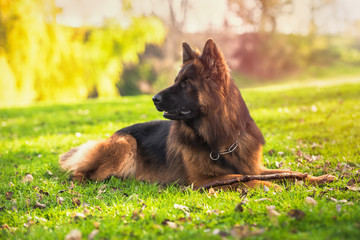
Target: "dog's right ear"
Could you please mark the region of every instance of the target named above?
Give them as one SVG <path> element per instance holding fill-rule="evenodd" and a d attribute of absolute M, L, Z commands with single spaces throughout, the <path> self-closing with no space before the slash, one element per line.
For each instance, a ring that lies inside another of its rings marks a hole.
<path fill-rule="evenodd" d="M 182 45 L 183 49 L 183 64 L 195 58 L 196 53 L 192 50 L 189 44 L 185 42 L 184 41 Z"/>

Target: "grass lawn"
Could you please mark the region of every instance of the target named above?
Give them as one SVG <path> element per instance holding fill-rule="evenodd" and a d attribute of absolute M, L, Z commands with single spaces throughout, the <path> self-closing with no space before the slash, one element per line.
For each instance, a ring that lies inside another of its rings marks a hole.
<path fill-rule="evenodd" d="M 155 110 L 150 96 L 126 97 L 107 101 L 97 100 L 71 104 L 42 104 L 26 107 L 0 109 L 0 228 L 0 239 L 64 239 L 67 234 L 76 228 L 80 231 L 83 239 L 91 238 L 98 239 L 235 239 L 246 237 L 260 239 L 360 239 L 360 182 L 360 126 L 360 81 L 342 84 L 309 85 L 280 88 L 276 87 L 249 89 L 241 91 L 253 117 L 262 131 L 267 142 L 264 149 L 264 163 L 269 168 L 289 168 L 314 175 L 331 174 L 338 176 L 337 182 L 319 187 L 311 187 L 301 183 L 284 185 L 282 191 L 271 189 L 225 192 L 198 192 L 176 185 L 167 187 L 130 180 L 123 181 L 113 178 L 104 182 L 72 183 L 68 174 L 59 170 L 58 155 L 88 140 L 106 138 L 117 130 L 130 124 L 162 118 L 162 114 Z"/>

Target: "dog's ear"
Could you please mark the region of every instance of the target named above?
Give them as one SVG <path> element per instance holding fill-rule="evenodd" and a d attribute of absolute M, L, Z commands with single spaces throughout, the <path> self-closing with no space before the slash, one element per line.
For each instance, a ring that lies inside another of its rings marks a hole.
<path fill-rule="evenodd" d="M 196 54 L 191 48 L 189 44 L 185 42 L 184 41 L 182 45 L 183 49 L 183 64 L 190 60 L 194 59 L 196 55 Z"/>
<path fill-rule="evenodd" d="M 205 44 L 201 58 L 202 61 L 208 69 L 220 70 L 220 68 L 226 68 L 226 63 L 222 54 L 218 48 L 217 47 L 215 43 L 212 39 L 208 39 L 206 43 Z"/>

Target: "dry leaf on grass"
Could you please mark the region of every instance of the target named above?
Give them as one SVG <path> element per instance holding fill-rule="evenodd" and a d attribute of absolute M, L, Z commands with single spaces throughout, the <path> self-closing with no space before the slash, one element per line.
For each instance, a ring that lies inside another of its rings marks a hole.
<path fill-rule="evenodd" d="M 209 188 L 208 193 L 209 196 L 212 196 L 217 197 L 217 190 L 216 192 L 214 188 Z"/>
<path fill-rule="evenodd" d="M 88 236 L 88 240 L 93 240 L 95 237 L 99 232 L 100 231 L 96 229 L 92 231 Z"/>
<path fill-rule="evenodd" d="M 339 214 L 341 212 L 342 206 L 340 204 L 336 204 L 336 210 Z"/>
<path fill-rule="evenodd" d="M 240 203 L 236 205 L 235 210 L 235 212 L 243 212 L 244 211 L 243 204 L 244 206 L 246 202 L 245 201 L 241 201 Z"/>
<path fill-rule="evenodd" d="M 181 205 L 177 204 L 174 204 L 174 208 L 181 210 L 185 213 L 186 217 L 188 218 L 190 217 L 189 208 L 186 206 Z"/>
<path fill-rule="evenodd" d="M 231 229 L 230 234 L 235 238 L 236 238 L 240 239 L 248 237 L 253 236 L 259 235 L 265 232 L 265 229 L 253 229 L 252 231 L 248 225 L 244 225 L 240 226 L 241 225 L 236 225 Z"/>
<path fill-rule="evenodd" d="M 305 202 L 306 204 L 314 206 L 317 205 L 317 201 L 311 197 L 309 197 L 309 196 L 305 198 Z"/>
<path fill-rule="evenodd" d="M 221 211 L 217 209 L 213 210 L 208 210 L 205 212 L 209 215 L 213 215 L 212 214 L 218 215 L 224 213 L 224 211 Z"/>
<path fill-rule="evenodd" d="M 29 173 L 26 173 L 21 182 L 23 183 L 32 182 L 34 180 L 33 176 Z"/>
<path fill-rule="evenodd" d="M 49 196 L 49 192 L 43 191 L 41 188 L 39 191 L 40 194 L 46 195 L 44 196 Z"/>
<path fill-rule="evenodd" d="M 72 216 L 75 220 L 80 219 L 85 219 L 86 217 L 84 213 L 76 212 L 78 213 L 74 213 Z"/>
<path fill-rule="evenodd" d="M 295 220 L 299 220 L 305 217 L 306 216 L 305 212 L 301 211 L 303 210 L 295 209 L 290 210 L 287 214 L 291 217 L 297 219 Z"/>
<path fill-rule="evenodd" d="M 347 191 L 348 190 L 355 191 L 360 191 L 360 187 L 354 186 L 346 186 Z"/>
<path fill-rule="evenodd" d="M 100 222 L 93 222 L 94 227 L 97 229 L 99 229 L 100 225 Z"/>
<path fill-rule="evenodd" d="M 261 199 L 256 199 L 253 201 L 257 202 L 268 201 L 272 202 L 273 200 L 269 198 L 259 198 Z"/>
<path fill-rule="evenodd" d="M 271 206 L 266 206 L 266 208 L 268 211 L 269 216 L 272 217 L 276 217 L 280 215 L 281 214 L 274 209 L 277 208 L 273 205 L 269 205 Z"/>
<path fill-rule="evenodd" d="M 72 197 L 71 199 L 73 204 L 77 206 L 80 206 L 81 205 L 81 201 L 76 197 Z"/>
<path fill-rule="evenodd" d="M 45 206 L 47 205 L 37 202 L 36 202 L 34 206 L 36 208 L 42 209 L 47 207 Z"/>
<path fill-rule="evenodd" d="M 161 223 L 163 226 L 169 226 L 169 227 L 174 229 L 178 227 L 177 224 L 167 219 L 163 219 L 165 220 Z"/>
<path fill-rule="evenodd" d="M 98 190 L 98 195 L 99 195 L 106 192 L 106 190 L 105 190 L 107 187 L 107 185 L 105 184 L 101 186 L 100 187 Z"/>
<path fill-rule="evenodd" d="M 9 191 L 10 192 L 6 192 L 5 196 L 7 200 L 11 200 L 12 196 L 13 196 L 13 192 Z"/>
<path fill-rule="evenodd" d="M 66 200 L 62 197 L 57 197 L 57 203 L 61 205 L 62 205 L 62 203 Z"/>
<path fill-rule="evenodd" d="M 82 238 L 82 232 L 81 234 L 80 230 L 76 229 L 74 229 L 68 233 L 65 237 L 65 240 L 81 240 Z"/>

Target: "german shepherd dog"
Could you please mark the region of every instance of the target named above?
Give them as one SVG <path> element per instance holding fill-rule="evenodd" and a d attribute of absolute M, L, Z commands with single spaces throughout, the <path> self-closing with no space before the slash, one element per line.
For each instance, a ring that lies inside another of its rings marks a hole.
<path fill-rule="evenodd" d="M 101 141 L 91 141 L 60 155 L 60 164 L 62 168 L 71 172 L 74 179 L 80 181 L 87 179 L 103 181 L 112 175 L 122 179 L 131 177 L 140 180 L 164 184 L 177 183 L 183 185 L 192 185 L 196 188 L 213 183 L 226 181 L 240 178 L 244 175 L 265 175 L 281 173 L 290 173 L 299 174 L 287 170 L 267 169 L 262 165 L 262 149 L 265 142 L 264 137 L 252 118 L 244 101 L 238 89 L 230 77 L 228 67 L 222 54 L 217 47 L 213 40 L 209 39 L 206 43 L 201 54 L 192 50 L 188 43 L 183 43 L 183 65 L 177 76 L 173 85 L 161 91 L 153 97 L 153 101 L 158 111 L 162 111 L 164 117 L 172 121 L 154 121 L 136 124 L 117 131 L 109 139 Z M 304 179 L 313 184 L 333 181 L 334 177 L 330 175 L 315 177 L 305 175 Z M 272 185 L 267 181 L 251 180 L 244 183 L 248 188 L 260 185 Z M 220 187 L 224 189 L 239 187 L 239 182 L 231 183 Z"/>

